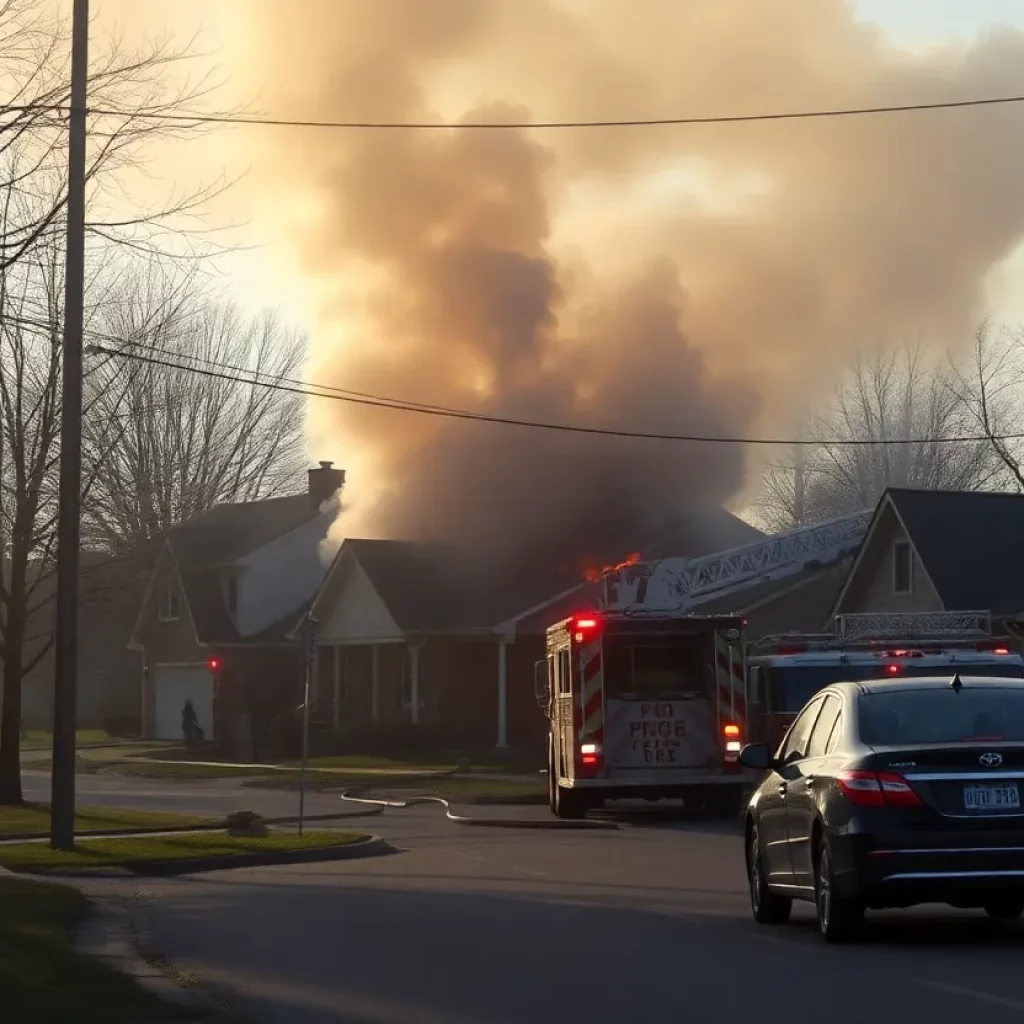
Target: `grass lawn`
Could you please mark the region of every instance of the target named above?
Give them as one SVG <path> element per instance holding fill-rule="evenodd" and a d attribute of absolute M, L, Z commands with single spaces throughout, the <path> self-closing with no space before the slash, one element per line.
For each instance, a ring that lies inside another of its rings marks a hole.
<path fill-rule="evenodd" d="M 248 854 L 287 851 L 319 850 L 353 843 L 368 838 L 363 833 L 332 831 L 307 832 L 301 839 L 296 833 L 272 833 L 265 837 L 235 837 L 222 833 L 186 834 L 151 837 L 133 837 L 110 839 L 86 839 L 77 843 L 74 852 L 52 850 L 47 843 L 0 844 L 0 865 L 14 871 L 43 872 L 51 870 L 144 867 L 148 864 L 189 861 L 214 856 L 244 856 Z"/>
<path fill-rule="evenodd" d="M 117 745 L 123 741 L 111 736 L 103 730 L 95 729 L 93 730 L 78 730 L 76 734 L 76 744 L 80 746 Z M 50 749 L 52 745 L 52 733 L 44 731 L 28 730 L 25 735 L 22 745 L 24 749 Z"/>
<path fill-rule="evenodd" d="M 164 1021 L 181 1021 L 186 1015 L 178 1008 L 172 1008 L 138 986 L 135 981 L 91 957 L 74 951 L 71 941 L 72 930 L 88 913 L 88 902 L 76 888 L 0 876 L 0 1014 L 4 1020 L 19 1024 L 57 1024 L 86 1019 L 109 1024 L 157 1024 Z"/>
<path fill-rule="evenodd" d="M 122 809 L 84 807 L 77 810 L 75 824 L 76 833 L 103 831 L 125 828 L 159 828 L 206 823 L 211 819 L 183 815 Z M 31 834 L 48 835 L 50 823 L 50 805 L 38 803 L 29 803 L 19 807 L 0 806 L 0 836 Z"/>

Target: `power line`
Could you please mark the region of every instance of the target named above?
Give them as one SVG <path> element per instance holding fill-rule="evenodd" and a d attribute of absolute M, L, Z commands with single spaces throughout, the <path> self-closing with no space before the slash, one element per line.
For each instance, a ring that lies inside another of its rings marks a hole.
<path fill-rule="evenodd" d="M 998 97 L 847 108 L 828 108 L 780 112 L 655 118 L 546 121 L 478 122 L 468 121 L 458 122 L 344 121 L 276 118 L 251 115 L 165 113 L 161 112 L 121 110 L 110 108 L 89 108 L 89 114 L 95 116 L 133 118 L 194 124 L 231 125 L 288 128 L 347 130 L 499 130 L 621 128 L 729 124 L 866 116 L 986 107 L 1023 103 L 1024 94 Z"/>
<path fill-rule="evenodd" d="M 251 379 L 220 370 L 181 363 L 128 351 L 110 349 L 94 344 L 88 351 L 236 383 L 242 383 L 306 397 L 327 399 L 366 407 L 387 409 L 421 415 L 549 431 L 630 439 L 715 444 L 738 444 L 764 446 L 866 447 L 897 445 L 985 443 L 995 440 L 1024 440 L 1024 434 L 1015 434 L 893 439 L 847 439 L 813 440 L 785 438 L 763 438 L 676 434 L 634 431 L 498 416 L 467 410 L 402 402 L 384 397 L 343 392 L 312 383 L 295 384 L 286 382 L 287 378 L 276 379 L 250 371 Z"/>

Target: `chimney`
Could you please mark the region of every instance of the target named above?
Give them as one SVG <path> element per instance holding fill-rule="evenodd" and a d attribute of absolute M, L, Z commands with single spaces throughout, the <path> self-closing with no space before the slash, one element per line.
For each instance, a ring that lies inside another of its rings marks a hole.
<path fill-rule="evenodd" d="M 333 468 L 333 462 L 327 461 L 321 461 L 318 468 L 308 470 L 308 492 L 314 506 L 318 508 L 331 499 L 344 487 L 346 475 L 344 470 Z"/>

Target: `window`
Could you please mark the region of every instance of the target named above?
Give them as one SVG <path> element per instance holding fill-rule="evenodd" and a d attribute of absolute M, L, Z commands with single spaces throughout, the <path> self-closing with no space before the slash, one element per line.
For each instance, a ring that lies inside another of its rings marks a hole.
<path fill-rule="evenodd" d="M 912 551 L 909 541 L 896 541 L 893 547 L 893 593 L 899 595 L 908 595 L 912 593 Z"/>
<path fill-rule="evenodd" d="M 796 719 L 787 736 L 780 751 L 779 760 L 785 763 L 801 760 L 806 757 L 811 732 L 822 705 L 822 700 L 817 700 L 806 708 L 802 714 Z"/>
<path fill-rule="evenodd" d="M 812 758 L 825 756 L 828 748 L 828 742 L 841 712 L 842 704 L 838 697 L 828 694 L 825 699 L 820 713 L 809 738 L 807 749 L 807 756 Z"/>
<path fill-rule="evenodd" d="M 859 730 L 862 741 L 871 746 L 932 745 L 967 743 L 1024 743 L 1024 694 L 1019 689 L 966 683 L 959 692 L 946 685 L 933 688 L 876 691 L 863 695 L 859 701 Z"/>
<path fill-rule="evenodd" d="M 175 578 L 171 576 L 164 580 L 161 589 L 159 607 L 159 619 L 164 622 L 177 621 L 180 617 L 180 602 Z"/>
<path fill-rule="evenodd" d="M 572 693 L 571 682 L 571 672 L 570 653 L 568 649 L 562 649 L 558 654 L 558 693 L 561 695 L 568 695 Z"/>
<path fill-rule="evenodd" d="M 238 596 L 238 581 L 236 575 L 230 575 L 227 581 L 227 604 L 229 612 L 234 616 L 237 612 Z"/>

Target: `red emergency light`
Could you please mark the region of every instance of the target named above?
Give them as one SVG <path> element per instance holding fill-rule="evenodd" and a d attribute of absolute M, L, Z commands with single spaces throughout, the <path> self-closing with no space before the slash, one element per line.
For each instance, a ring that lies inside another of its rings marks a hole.
<path fill-rule="evenodd" d="M 886 672 L 890 675 L 898 675 L 900 671 L 900 666 L 896 664 L 891 663 L 886 666 Z"/>
<path fill-rule="evenodd" d="M 587 612 L 574 615 L 572 622 L 572 631 L 574 643 L 583 643 L 599 631 L 601 624 L 601 619 L 596 613 Z"/>
<path fill-rule="evenodd" d="M 221 660 L 215 657 L 213 657 L 208 660 L 208 667 L 210 671 L 215 672 L 219 670 L 221 666 Z"/>

